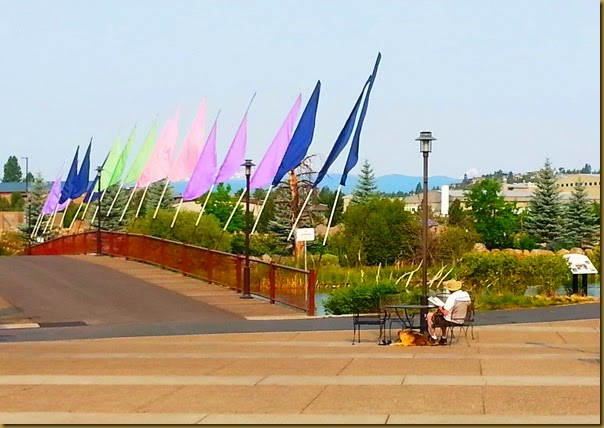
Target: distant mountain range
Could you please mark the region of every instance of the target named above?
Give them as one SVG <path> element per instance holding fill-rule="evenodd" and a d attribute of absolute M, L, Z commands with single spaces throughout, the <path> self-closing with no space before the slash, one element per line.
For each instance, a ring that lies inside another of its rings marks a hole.
<path fill-rule="evenodd" d="M 423 177 L 410 176 L 393 174 L 376 177 L 378 191 L 386 193 L 407 192 L 414 191 L 418 184 L 422 185 Z M 463 180 L 444 176 L 433 176 L 428 179 L 429 189 L 446 185 L 459 183 Z M 335 190 L 340 182 L 341 174 L 327 174 L 323 180 L 319 185 L 319 188 L 328 187 Z M 358 182 L 359 178 L 355 175 L 349 175 L 346 184 L 341 191 L 346 194 L 352 193 Z M 231 185 L 232 192 L 245 188 L 245 179 L 232 179 L 226 183 Z M 172 186 L 176 195 L 182 194 L 187 186 L 187 182 L 174 182 Z"/>

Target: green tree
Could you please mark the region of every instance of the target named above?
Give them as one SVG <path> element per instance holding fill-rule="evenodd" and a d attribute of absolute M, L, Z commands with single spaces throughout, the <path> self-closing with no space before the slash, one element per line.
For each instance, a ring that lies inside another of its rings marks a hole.
<path fill-rule="evenodd" d="M 500 195 L 501 185 L 496 179 L 483 179 L 472 186 L 469 190 L 465 192 L 467 204 L 471 209 L 471 213 L 476 231 L 480 234 L 485 244 L 488 248 L 501 248 L 512 247 L 513 243 L 513 238 L 519 227 L 519 223 L 518 218 L 515 213 L 515 206 L 505 201 L 504 197 Z"/>
<path fill-rule="evenodd" d="M 533 196 L 528 205 L 527 215 L 524 223 L 525 227 L 529 234 L 535 237 L 539 242 L 544 243 L 550 248 L 554 248 L 556 242 L 563 239 L 563 230 L 564 226 L 563 222 L 564 216 L 563 208 L 556 184 L 556 180 L 554 171 L 548 158 L 543 168 L 540 169 L 535 179 L 537 188 L 533 194 Z"/>
<path fill-rule="evenodd" d="M 566 210 L 566 223 L 565 234 L 570 245 L 574 247 L 583 247 L 593 244 L 598 228 L 597 220 L 593 214 L 592 208 L 589 202 L 585 186 L 579 181 L 573 188 L 570 200 Z"/>
<path fill-rule="evenodd" d="M 10 201 L 11 210 L 15 211 L 19 211 L 23 209 L 25 202 L 24 198 L 20 192 L 13 192 L 11 195 L 11 203 Z"/>
<path fill-rule="evenodd" d="M 266 200 L 266 202 L 262 211 L 260 214 L 260 219 L 258 220 L 257 231 L 263 233 L 267 232 L 267 228 L 270 221 L 274 219 L 275 207 L 275 193 L 271 192 Z M 265 200 L 267 191 L 266 189 L 255 189 L 252 193 L 252 198 L 256 200 L 259 204 L 263 204 Z"/>
<path fill-rule="evenodd" d="M 336 191 L 332 191 L 329 187 L 323 187 L 320 191 L 318 197 L 319 203 L 325 204 L 327 207 L 327 222 L 330 216 L 333 209 L 334 204 L 336 195 Z M 342 219 L 343 207 L 343 203 L 342 194 L 339 194 L 337 203 L 336 207 L 332 221 L 330 226 L 334 226 L 340 223 Z"/>
<path fill-rule="evenodd" d="M 471 225 L 473 226 L 471 215 L 467 211 L 463 209 L 460 199 L 455 199 L 451 204 L 448 211 L 448 224 L 452 226 L 460 226 L 467 227 Z"/>
<path fill-rule="evenodd" d="M 89 225 L 92 227 L 96 227 L 100 214 L 101 225 L 101 229 L 113 231 L 121 229 L 123 225 L 133 221 L 140 198 L 136 201 L 134 196 L 121 222 L 119 220 L 122 215 L 130 194 L 131 190 L 121 190 L 118 195 L 119 184 L 114 184 L 106 189 L 102 200 L 100 204 L 101 210 L 97 214 L 94 224 Z M 93 215 L 99 205 L 98 202 L 91 203 L 86 213 L 88 219 L 91 220 Z M 111 212 L 107 215 L 112 204 Z M 139 194 L 142 195 L 142 189 Z"/>
<path fill-rule="evenodd" d="M 368 160 L 365 160 L 359 177 L 359 180 L 352 193 L 353 197 L 350 203 L 359 203 L 379 196 L 376 180 L 371 166 Z"/>
<path fill-rule="evenodd" d="M 405 205 L 402 200 L 393 200 L 378 198 L 373 198 L 361 203 L 351 205 L 344 215 L 344 221 L 343 244 L 347 247 L 339 249 L 352 263 L 374 265 L 381 264 L 391 264 L 401 258 L 407 257 L 414 252 L 417 246 L 417 228 L 413 227 L 414 216 L 404 209 Z"/>
<path fill-rule="evenodd" d="M 238 199 L 234 198 L 231 194 L 231 187 L 229 184 L 219 183 L 213 192 L 206 206 L 205 213 L 213 215 L 218 220 L 221 227 L 223 228 L 234 209 Z M 241 203 L 237 208 L 227 228 L 227 231 L 232 232 L 245 230 L 245 211 Z M 251 215 L 250 222 L 250 227 L 252 227 L 254 219 Z M 245 204 L 245 198 L 241 201 Z M 203 200 L 205 201 L 205 195 Z"/>
<path fill-rule="evenodd" d="M 18 182 L 22 181 L 22 171 L 16 156 L 10 156 L 4 166 L 4 171 L 3 182 Z"/>

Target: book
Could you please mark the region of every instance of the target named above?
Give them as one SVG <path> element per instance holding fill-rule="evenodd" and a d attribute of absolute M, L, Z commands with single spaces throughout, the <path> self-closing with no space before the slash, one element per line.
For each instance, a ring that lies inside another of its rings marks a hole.
<path fill-rule="evenodd" d="M 429 298 L 428 296 L 428 301 L 434 305 L 438 307 L 442 307 L 446 304 L 441 299 L 435 296 L 430 296 Z"/>

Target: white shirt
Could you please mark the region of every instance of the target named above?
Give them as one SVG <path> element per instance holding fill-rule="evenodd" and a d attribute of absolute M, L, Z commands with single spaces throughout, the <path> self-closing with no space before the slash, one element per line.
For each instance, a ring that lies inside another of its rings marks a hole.
<path fill-rule="evenodd" d="M 451 321 L 451 311 L 455 305 L 456 301 L 463 302 L 471 302 L 471 298 L 467 292 L 462 290 L 457 290 L 449 295 L 443 307 L 443 309 L 447 310 L 448 312 L 444 317 L 447 321 Z"/>

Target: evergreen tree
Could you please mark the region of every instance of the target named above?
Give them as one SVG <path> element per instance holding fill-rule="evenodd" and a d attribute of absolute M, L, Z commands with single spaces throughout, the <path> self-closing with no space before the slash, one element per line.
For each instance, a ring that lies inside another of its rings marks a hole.
<path fill-rule="evenodd" d="M 423 192 L 423 187 L 421 183 L 422 182 L 418 182 L 417 186 L 416 184 L 415 192 L 413 193 L 418 194 L 419 194 Z"/>
<path fill-rule="evenodd" d="M 16 156 L 10 156 L 4 166 L 4 171 L 3 182 L 18 182 L 22 181 L 22 172 Z"/>
<path fill-rule="evenodd" d="M 585 186 L 580 182 L 574 186 L 570 201 L 566 210 L 566 229 L 565 233 L 569 244 L 574 247 L 584 247 L 593 243 L 594 237 L 598 229 L 597 220 L 593 214 L 592 207 L 588 200 Z"/>
<path fill-rule="evenodd" d="M 287 238 L 292 228 L 295 218 L 293 218 L 291 206 L 291 199 L 288 187 L 281 186 L 274 190 L 275 197 L 274 218 L 268 221 L 267 231 L 275 235 L 280 243 L 281 247 L 285 246 L 287 242 Z"/>
<path fill-rule="evenodd" d="M 139 216 L 149 213 L 153 216 L 161 197 L 160 209 L 161 210 L 172 211 L 176 210 L 173 206 L 174 198 L 174 192 L 172 186 L 168 185 L 164 193 L 164 189 L 166 184 L 166 179 L 163 180 L 150 184 L 147 190 L 143 204 L 145 209 L 143 214 L 142 207 Z M 162 197 L 163 192 L 163 199 Z"/>
<path fill-rule="evenodd" d="M 367 158 L 364 162 L 358 182 L 353 191 L 353 197 L 350 203 L 358 203 L 363 202 L 378 196 L 378 188 L 373 170 Z"/>
<path fill-rule="evenodd" d="M 47 185 L 39 173 L 30 183 L 29 192 L 30 200 L 26 202 L 23 206 L 25 222 L 20 228 L 20 230 L 29 236 L 31 233 L 40 214 L 47 197 L 49 190 Z M 30 215 L 31 219 L 28 219 L 28 215 Z"/>
<path fill-rule="evenodd" d="M 556 246 L 556 241 L 560 241 L 563 237 L 563 210 L 561 200 L 555 182 L 556 180 L 554 171 L 548 158 L 543 168 L 539 170 L 535 179 L 537 188 L 534 193 L 528 205 L 528 210 L 525 222 L 526 228 L 529 234 L 538 239 L 539 242 L 543 243 L 552 248 Z"/>
<path fill-rule="evenodd" d="M 117 198 L 109 215 L 107 213 L 116 196 L 119 185 L 115 184 L 106 189 L 105 193 L 100 205 L 101 207 L 100 212 L 98 212 L 93 224 L 90 225 L 91 229 L 97 227 L 97 223 L 100 215 L 101 225 L 102 230 L 106 230 L 113 231 L 118 230 L 131 219 L 134 218 L 140 197 L 136 203 L 133 198 L 124 217 L 120 223 L 119 220 L 129 198 L 131 190 L 126 191 L 122 189 Z M 90 220 L 94 214 L 98 205 L 98 201 L 95 203 L 91 203 L 86 214 L 87 218 Z"/>

